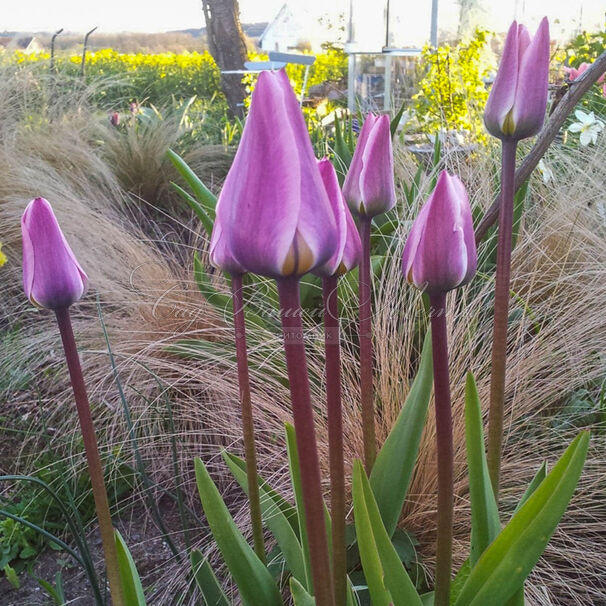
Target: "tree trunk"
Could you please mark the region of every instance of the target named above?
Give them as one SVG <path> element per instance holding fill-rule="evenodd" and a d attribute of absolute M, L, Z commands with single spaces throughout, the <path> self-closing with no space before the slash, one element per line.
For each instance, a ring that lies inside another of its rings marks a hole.
<path fill-rule="evenodd" d="M 244 37 L 239 18 L 239 7 L 238 0 L 202 0 L 203 9 L 205 18 L 209 50 L 221 71 L 230 70 L 242 70 L 247 57 L 247 52 Z M 231 115 L 239 117 L 243 116 L 243 103 L 246 93 L 241 74 L 225 74 L 221 73 L 221 86 L 226 97 Z"/>

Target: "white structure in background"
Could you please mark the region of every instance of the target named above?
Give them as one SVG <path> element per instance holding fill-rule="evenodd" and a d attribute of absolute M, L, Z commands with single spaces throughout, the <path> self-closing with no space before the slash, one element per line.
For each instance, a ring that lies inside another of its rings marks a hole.
<path fill-rule="evenodd" d="M 291 52 L 297 50 L 309 50 L 314 53 L 322 52 L 322 43 L 339 43 L 339 37 L 343 35 L 337 26 L 339 19 L 338 14 L 327 13 L 323 14 L 315 12 L 295 1 L 290 3 L 285 3 L 274 18 L 268 25 L 260 37 L 258 43 L 262 51 Z"/>
<path fill-rule="evenodd" d="M 0 49 L 4 47 L 9 51 L 20 51 L 29 54 L 42 52 L 44 48 L 37 38 L 33 36 L 22 36 L 19 35 L 15 36 L 0 36 Z"/>

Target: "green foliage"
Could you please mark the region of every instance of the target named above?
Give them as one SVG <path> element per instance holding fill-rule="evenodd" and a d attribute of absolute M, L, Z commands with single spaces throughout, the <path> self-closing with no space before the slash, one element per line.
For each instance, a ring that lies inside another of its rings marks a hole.
<path fill-rule="evenodd" d="M 419 370 L 401 412 L 377 457 L 370 476 L 370 481 L 383 522 L 389 535 L 393 535 L 400 516 L 417 457 L 418 450 L 427 413 L 433 382 L 432 350 L 430 334 L 428 331 L 422 353 Z"/>
<path fill-rule="evenodd" d="M 201 460 L 195 458 L 195 468 L 196 480 L 203 508 L 214 538 L 244 601 L 251 606 L 259 605 L 268 606 L 280 606 L 282 602 L 280 594 L 270 573 L 248 544 L 237 527 L 217 489 Z"/>
<path fill-rule="evenodd" d="M 356 530 L 361 559 L 373 604 L 380 605 L 400 604 L 421 605 L 422 603 L 413 583 L 407 573 L 384 525 L 369 482 L 360 461 L 354 461 L 352 489 Z"/>
<path fill-rule="evenodd" d="M 567 449 L 553 469 L 536 489 L 507 525 L 484 552 L 472 569 L 456 601 L 455 606 L 479 606 L 486 603 L 503 604 L 516 593 L 545 549 L 549 540 L 572 497 L 583 468 L 589 442 L 589 432 L 582 432 Z"/>
<path fill-rule="evenodd" d="M 422 132 L 435 133 L 441 131 L 465 131 L 472 140 L 485 141 L 486 137 L 482 120 L 482 114 L 488 95 L 488 90 L 484 82 L 490 67 L 484 60 L 484 53 L 487 43 L 488 32 L 476 30 L 474 37 L 469 41 L 464 41 L 453 47 L 448 45 L 434 49 L 428 46 L 424 48 L 421 63 L 426 70 L 419 84 L 419 91 L 413 98 L 415 112 Z"/>
<path fill-rule="evenodd" d="M 606 48 L 606 31 L 599 31 L 597 32 L 582 32 L 572 39 L 565 49 L 567 60 L 567 64 L 572 67 L 578 68 L 582 62 L 592 63 L 597 57 L 603 53 Z"/>
<path fill-rule="evenodd" d="M 135 563 L 129 550 L 121 534 L 116 530 L 114 530 L 118 562 L 118 569 L 125 603 L 129 606 L 146 606 L 146 601 L 144 596 L 143 589 Z"/>

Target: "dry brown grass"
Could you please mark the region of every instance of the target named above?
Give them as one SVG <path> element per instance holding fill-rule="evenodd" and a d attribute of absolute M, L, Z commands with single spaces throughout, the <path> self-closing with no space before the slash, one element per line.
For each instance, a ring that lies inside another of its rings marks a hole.
<path fill-rule="evenodd" d="M 105 452 L 113 451 L 132 464 L 132 450 L 94 304 L 95 294 L 100 297 L 112 345 L 149 472 L 159 487 L 175 490 L 165 401 L 171 401 L 185 490 L 192 505 L 197 504 L 192 477 L 192 457 L 201 455 L 209 462 L 241 525 L 246 526 L 246 505 L 219 460 L 220 447 L 241 450 L 234 362 L 230 359 L 232 331 L 217 311 L 203 300 L 192 281 L 191 257 L 194 249 L 204 250 L 207 239 L 188 223 L 167 218 L 160 228 L 134 207 L 124 173 L 142 183 L 138 161 L 128 166 L 129 153 L 100 153 L 99 128 L 107 128 L 105 116 L 94 116 L 83 103 L 51 122 L 27 128 L 6 109 L 20 93 L 17 85 L 12 95 L 0 88 L 0 143 L 0 233 L 9 260 L 1 274 L 0 309 L 3 325 L 20 324 L 20 339 L 1 357 L 0 372 L 7 372 L 16 359 L 28 359 L 34 374 L 30 392 L 18 393 L 9 386 L 4 395 L 8 403 L 15 397 L 35 411 L 38 397 L 58 453 L 78 469 L 82 466 L 70 393 L 65 381 L 57 336 L 49 313 L 33 311 L 23 300 L 19 280 L 19 217 L 28 199 L 41 194 L 52 202 L 64 231 L 91 280 L 92 290 L 86 301 L 75 308 L 76 327 L 97 424 Z M 557 183 L 534 183 L 532 205 L 514 255 L 513 282 L 520 313 L 511 326 L 502 504 L 509 512 L 543 459 L 553 463 L 575 431 L 554 430 L 550 420 L 567 394 L 604 375 L 606 280 L 605 225 L 598 211 L 606 177 L 603 137 L 600 147 L 569 156 L 555 153 L 549 161 L 560 165 Z M 529 605 L 599 604 L 606 600 L 606 576 L 602 561 L 606 538 L 605 484 L 600 462 L 606 451 L 603 436 L 594 436 L 588 462 L 577 495 L 527 587 Z M 468 548 L 469 520 L 462 410 L 463 379 L 469 368 L 475 373 L 483 403 L 487 402 L 491 326 L 486 312 L 492 289 L 492 276 L 481 276 L 459 296 L 450 298 L 449 316 L 457 468 L 456 563 L 464 561 Z M 402 283 L 398 256 L 387 261 L 381 280 L 375 282 L 376 389 L 381 408 L 378 424 L 378 437 L 384 440 L 409 390 L 418 346 L 411 319 L 421 310 L 418 292 Z M 251 379 L 261 465 L 266 475 L 287 494 L 289 490 L 282 427 L 290 415 L 278 332 L 251 330 Z M 424 563 L 431 572 L 433 560 L 436 479 L 433 417 L 430 413 L 409 497 L 400 523 L 419 537 Z M 348 464 L 362 452 L 358 404 L 358 370 L 353 342 L 344 347 L 345 440 Z M 310 320 L 309 352 L 313 399 L 317 405 L 320 448 L 325 462 L 327 449 L 323 409 L 321 333 Z M 452 160 L 472 190 L 472 203 L 487 206 L 491 197 L 490 171 L 494 168 L 488 153 L 466 164 Z M 186 566 L 173 561 L 150 574 L 158 582 L 150 603 L 165 604 L 186 586 Z M 200 339 L 215 343 L 217 351 L 191 360 L 167 353 L 167 347 L 182 339 Z M 401 251 L 402 241 L 417 207 L 403 209 L 396 250 Z M 401 152 L 398 163 L 399 179 L 409 180 L 414 167 L 409 157 Z M 35 438 L 32 434 L 15 466 L 26 471 Z M 155 185 L 147 203 L 159 207 L 167 188 Z M 213 553 L 212 537 L 196 530 L 198 546 Z M 588 178 L 578 179 L 579 166 L 588 166 Z M 142 500 L 139 491 L 123 507 Z M 226 292 L 226 284 L 216 278 L 216 285 Z M 348 309 L 348 321 L 353 321 L 355 310 Z"/>

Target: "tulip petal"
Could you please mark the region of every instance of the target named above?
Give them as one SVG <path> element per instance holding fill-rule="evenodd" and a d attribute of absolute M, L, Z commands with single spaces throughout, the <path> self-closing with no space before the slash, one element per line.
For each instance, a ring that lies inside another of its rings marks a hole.
<path fill-rule="evenodd" d="M 357 141 L 352 160 L 343 184 L 343 194 L 350 208 L 353 213 L 359 213 L 362 201 L 362 193 L 360 187 L 360 177 L 363 167 L 363 156 L 368 138 L 378 118 L 370 112 L 366 117 L 361 131 Z"/>
<path fill-rule="evenodd" d="M 519 49 L 518 34 L 519 30 L 517 22 L 514 21 L 508 31 L 500 64 L 487 101 L 484 115 L 484 119 L 487 130 L 495 137 L 502 138 L 504 131 L 504 124 L 507 117 L 514 104 L 516 96 L 516 86 L 518 78 L 519 58 L 518 53 Z"/>
<path fill-rule="evenodd" d="M 421 208 L 412 226 L 407 238 L 403 252 L 402 267 L 404 276 L 409 283 L 413 283 L 412 268 L 425 227 L 427 214 L 429 210 L 429 200 Z"/>
<path fill-rule="evenodd" d="M 227 229 L 227 243 L 238 262 L 252 272 L 281 275 L 282 267 L 295 236 L 300 203 L 300 172 L 295 135 L 288 116 L 284 91 L 276 73 L 264 72 L 260 75 L 252 97 L 251 107 L 237 152 L 220 194 L 218 204 L 225 203 L 226 213 L 224 225 Z"/>
<path fill-rule="evenodd" d="M 359 232 L 349 208 L 345 204 L 346 226 L 346 241 L 338 273 L 342 274 L 353 269 L 360 264 L 362 253 L 362 246 Z"/>
<path fill-rule="evenodd" d="M 25 292 L 32 303 L 45 308 L 56 309 L 67 307 L 82 297 L 88 284 L 88 278 L 77 261 L 58 224 L 50 204 L 44 198 L 37 198 L 28 205 L 22 217 L 23 267 L 23 283 Z"/>
<path fill-rule="evenodd" d="M 326 263 L 316 269 L 314 273 L 323 276 L 331 276 L 335 274 L 340 265 L 347 238 L 346 206 L 341 191 L 335 169 L 328 158 L 318 161 L 318 166 L 323 183 L 326 190 L 333 214 L 335 218 L 337 231 L 337 244 L 335 252 Z"/>
<path fill-rule="evenodd" d="M 515 100 L 513 112 L 513 122 L 515 126 L 515 133 L 516 139 L 526 138 L 535 134 L 542 128 L 546 108 L 548 88 L 550 45 L 549 26 L 546 16 L 541 22 L 535 35 L 527 49 L 521 61 L 515 94 Z"/>
<path fill-rule="evenodd" d="M 395 205 L 395 193 L 392 145 L 389 116 L 383 115 L 378 117 L 368 136 L 362 157 L 362 170 L 360 174 L 360 187 L 363 199 L 362 203 L 365 215 L 371 217 L 389 210 Z"/>

